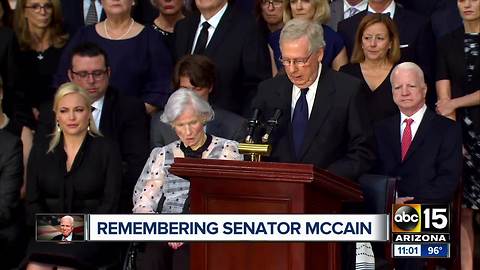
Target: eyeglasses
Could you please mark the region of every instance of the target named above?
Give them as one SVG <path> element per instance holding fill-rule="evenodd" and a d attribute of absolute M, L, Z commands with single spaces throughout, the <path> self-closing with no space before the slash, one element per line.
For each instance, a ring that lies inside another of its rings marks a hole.
<path fill-rule="evenodd" d="M 284 66 L 288 66 L 293 65 L 298 67 L 302 67 L 307 65 L 309 60 L 312 55 L 313 54 L 311 54 L 304 58 L 294 59 L 285 59 L 281 57 L 279 59 Z"/>
<path fill-rule="evenodd" d="M 53 4 L 49 3 L 43 4 L 36 3 L 29 6 L 25 6 L 25 8 L 28 8 L 33 10 L 34 12 L 39 13 L 40 13 L 42 9 L 46 11 L 44 12 L 51 12 L 53 9 Z"/>
<path fill-rule="evenodd" d="M 77 72 L 73 72 L 75 71 L 71 70 L 72 74 L 73 74 L 79 77 L 80 79 L 85 80 L 89 78 L 89 76 L 92 76 L 93 79 L 97 81 L 102 80 L 107 71 L 108 70 L 96 70 L 92 72 L 83 71 Z"/>
<path fill-rule="evenodd" d="M 271 5 L 276 8 L 281 7 L 283 2 L 281 1 L 283 0 L 262 0 L 262 5 L 265 7 L 269 7 Z"/>

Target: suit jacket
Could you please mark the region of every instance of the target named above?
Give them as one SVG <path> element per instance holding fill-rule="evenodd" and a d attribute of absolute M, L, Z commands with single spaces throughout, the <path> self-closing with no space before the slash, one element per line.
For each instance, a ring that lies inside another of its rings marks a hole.
<path fill-rule="evenodd" d="M 100 131 L 106 137 L 116 142 L 120 149 L 121 156 L 123 167 L 123 178 L 124 184 L 121 192 L 130 197 L 137 179 L 140 174 L 149 154 L 149 134 L 147 117 L 143 102 L 135 98 L 122 95 L 112 88 L 109 88 L 106 92 L 100 122 Z M 52 103 L 42 107 L 37 131 L 35 137 L 35 141 L 44 141 L 49 139 L 48 135 L 51 134 L 55 126 L 55 117 L 52 111 Z M 122 200 L 120 204 L 125 203 L 129 205 L 121 205 L 122 210 L 131 210 L 131 200 Z"/>
<path fill-rule="evenodd" d="M 23 181 L 23 160 L 22 145 L 20 139 L 7 131 L 0 129 L 0 196 L 3 200 L 0 200 L 0 240 L 7 236 L 3 234 L 3 229 L 14 223 L 20 200 L 20 191 Z"/>
<path fill-rule="evenodd" d="M 83 0 L 62 0 L 61 3 L 64 21 L 63 23 L 65 31 L 69 33 L 70 37 L 73 37 L 77 30 L 85 26 L 85 18 L 83 6 Z M 105 20 L 106 16 L 102 8 L 102 12 L 100 16 L 100 21 Z"/>
<path fill-rule="evenodd" d="M 365 172 L 369 170 L 374 160 L 373 148 L 373 136 L 371 126 L 365 106 L 366 102 L 361 82 L 352 76 L 323 67 L 320 75 L 314 104 L 308 122 L 300 158 L 297 159 L 293 146 L 291 117 L 292 84 L 284 74 L 265 81 L 260 84 L 258 92 L 253 104 L 253 108 L 259 108 L 265 116 L 270 117 L 278 107 L 283 111 L 277 128 L 272 135 L 272 148 L 270 161 L 304 163 L 310 163 L 344 177 L 351 179 L 355 179 Z"/>
<path fill-rule="evenodd" d="M 207 122 L 206 127 L 206 133 L 219 137 L 239 142 L 243 142 L 245 140 L 247 129 L 247 120 L 244 118 L 228 111 L 217 108 L 214 109 L 215 116 L 212 121 Z M 161 147 L 179 139 L 172 127 L 168 124 L 161 122 L 160 117 L 163 112 L 159 112 L 152 116 L 150 133 L 151 141 L 151 148 Z"/>
<path fill-rule="evenodd" d="M 206 48 L 205 55 L 212 59 L 216 67 L 216 82 L 210 100 L 211 104 L 231 111 L 241 115 L 247 108 L 255 94 L 258 84 L 263 80 L 271 77 L 271 62 L 266 40 L 258 28 L 254 18 L 234 8 L 234 4 L 229 4 Z M 200 20 L 200 12 L 195 12 L 177 23 L 175 29 L 176 36 L 175 43 L 176 50 L 175 54 L 177 59 L 191 53 L 196 31 Z"/>
<path fill-rule="evenodd" d="M 72 233 L 72 241 L 80 241 L 84 240 L 84 238 L 74 233 Z M 63 234 L 60 234 L 55 236 L 50 240 L 57 241 L 61 241 L 63 238 Z"/>
<path fill-rule="evenodd" d="M 399 62 L 403 62 L 408 61 L 417 63 L 421 67 L 425 74 L 426 78 L 429 83 L 433 83 L 433 63 L 435 54 L 435 50 L 433 33 L 430 22 L 425 18 L 403 8 L 397 4 L 395 8 L 395 12 L 393 20 L 396 24 L 399 32 L 401 51 L 401 58 Z M 342 21 L 338 25 L 338 31 L 343 37 L 349 58 L 353 51 L 355 37 L 358 25 L 365 15 L 368 15 L 366 10 Z"/>
<path fill-rule="evenodd" d="M 4 112 L 8 115 L 13 116 L 14 103 L 18 102 L 21 97 L 17 91 L 16 93 L 15 83 L 18 78 L 18 71 L 16 57 L 18 48 L 18 44 L 16 39 L 15 34 L 11 29 L 4 27 L 0 26 L 0 75 L 3 79 L 3 83 L 4 97 L 2 101 Z"/>
<path fill-rule="evenodd" d="M 330 3 L 330 9 L 331 15 L 330 13 L 330 18 L 327 23 L 328 27 L 329 26 L 336 31 L 337 31 L 337 27 L 338 23 L 344 19 L 344 1 L 342 0 L 335 0 Z"/>
<path fill-rule="evenodd" d="M 447 202 L 451 200 L 461 176 L 462 166 L 462 140 L 460 128 L 458 124 L 427 109 L 405 157 L 404 161 L 401 160 L 401 143 L 400 114 L 395 115 L 380 122 L 375 126 L 375 135 L 378 153 L 378 158 L 375 170 L 376 173 L 392 176 L 398 176 L 402 179 L 398 182 L 398 197 L 413 196 L 418 203 Z"/>

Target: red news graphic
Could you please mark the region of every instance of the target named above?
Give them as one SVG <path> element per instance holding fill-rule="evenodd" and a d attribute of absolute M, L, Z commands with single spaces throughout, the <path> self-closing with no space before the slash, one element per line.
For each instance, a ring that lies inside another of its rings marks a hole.
<path fill-rule="evenodd" d="M 85 241 L 86 229 L 85 220 L 86 222 L 86 216 L 82 214 L 36 214 L 36 240 L 39 241 L 70 242 L 75 241 Z"/>

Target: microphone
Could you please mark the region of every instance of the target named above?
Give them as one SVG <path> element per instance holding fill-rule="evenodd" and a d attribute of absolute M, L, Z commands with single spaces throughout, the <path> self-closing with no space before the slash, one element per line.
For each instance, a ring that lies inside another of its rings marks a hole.
<path fill-rule="evenodd" d="M 259 122 L 258 119 L 260 113 L 260 109 L 256 108 L 254 108 L 252 118 L 249 120 L 248 125 L 247 134 L 248 134 L 245 140 L 246 143 L 254 143 L 254 142 L 253 138 L 255 129 L 257 126 Z"/>
<path fill-rule="evenodd" d="M 262 138 L 262 143 L 268 143 L 269 138 L 274 128 L 278 125 L 278 121 L 281 116 L 282 112 L 281 109 L 277 108 L 274 113 L 273 117 L 267 121 L 267 125 L 266 132 Z"/>

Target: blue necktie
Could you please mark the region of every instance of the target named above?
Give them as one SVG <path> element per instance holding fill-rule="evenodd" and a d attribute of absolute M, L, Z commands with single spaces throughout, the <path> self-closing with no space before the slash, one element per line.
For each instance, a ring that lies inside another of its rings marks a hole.
<path fill-rule="evenodd" d="M 308 104 L 306 99 L 306 95 L 309 89 L 305 88 L 301 89 L 301 93 L 296 103 L 292 119 L 293 134 L 293 138 L 295 150 L 297 158 L 300 158 L 300 153 L 304 138 L 308 122 Z"/>

